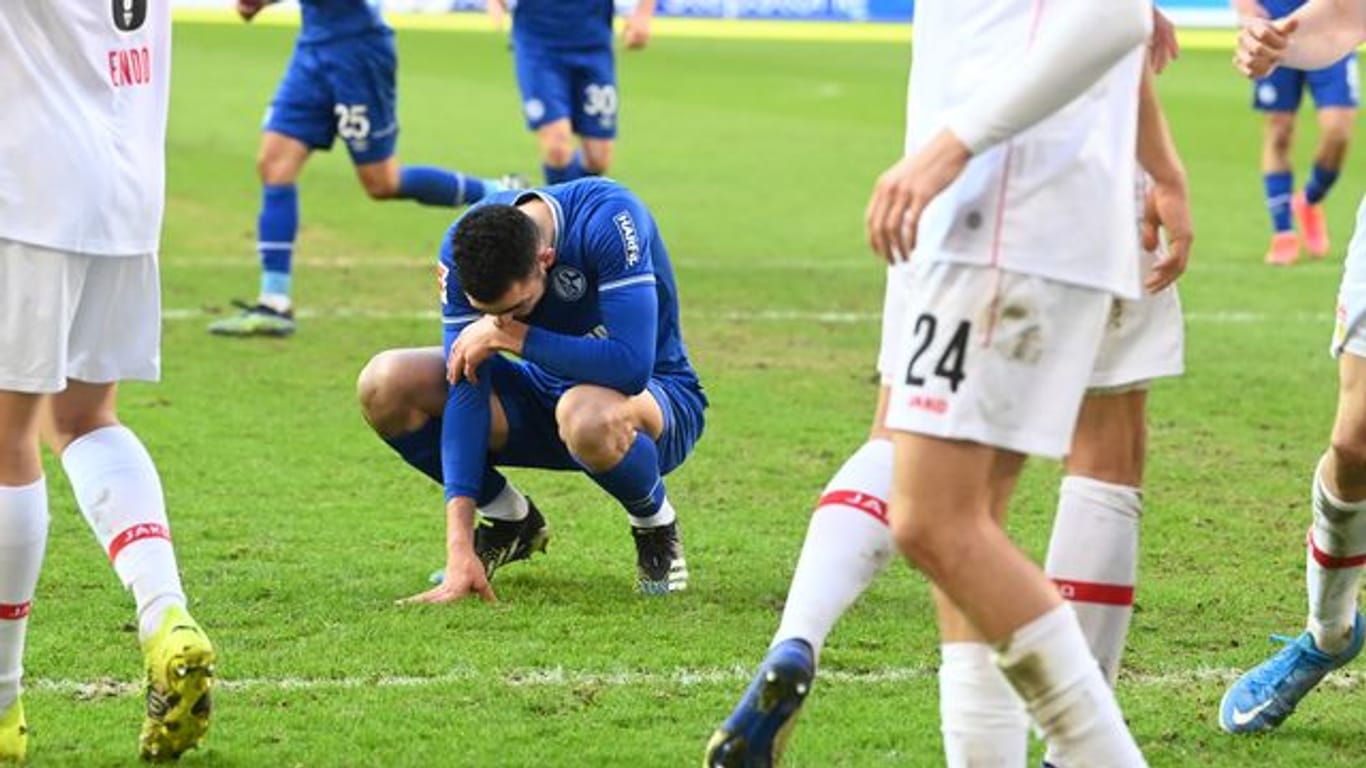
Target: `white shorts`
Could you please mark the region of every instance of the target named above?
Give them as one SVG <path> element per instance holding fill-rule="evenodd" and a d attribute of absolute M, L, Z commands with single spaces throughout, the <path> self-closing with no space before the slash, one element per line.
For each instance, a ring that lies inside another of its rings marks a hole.
<path fill-rule="evenodd" d="M 1143 390 L 1154 379 L 1179 376 L 1184 372 L 1184 326 L 1181 306 L 1176 287 L 1172 286 L 1155 295 L 1136 300 L 1116 299 L 1111 307 L 1095 368 L 1092 372 L 1088 386 L 1092 393 Z"/>
<path fill-rule="evenodd" d="M 132 379 L 154 381 L 159 378 L 161 319 L 158 268 L 156 255 L 118 257 L 81 255 L 0 239 L 0 390 L 46 394 L 64 390 L 68 378 L 91 383 L 107 383 Z"/>
<path fill-rule="evenodd" d="M 1338 294 L 1335 329 L 1330 351 L 1336 357 L 1345 351 L 1358 357 L 1366 358 L 1366 300 L 1366 198 L 1364 196 L 1357 213 L 1356 227 L 1350 243 Z"/>
<path fill-rule="evenodd" d="M 892 388 L 887 421 L 889 428 L 931 436 L 966 440 L 1029 454 L 1062 458 L 1069 450 L 1078 413 L 1099 355 L 1106 321 L 1115 298 L 1109 293 L 1034 276 L 971 265 L 937 262 L 916 263 L 893 274 L 893 279 L 907 281 L 902 326 L 890 371 Z"/>

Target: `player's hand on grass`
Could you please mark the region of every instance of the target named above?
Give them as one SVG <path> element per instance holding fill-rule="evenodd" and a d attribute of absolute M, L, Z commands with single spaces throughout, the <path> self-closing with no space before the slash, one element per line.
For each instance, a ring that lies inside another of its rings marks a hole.
<path fill-rule="evenodd" d="M 237 0 L 237 11 L 243 20 L 249 22 L 268 4 L 267 0 Z"/>
<path fill-rule="evenodd" d="M 478 595 L 486 603 L 492 604 L 498 602 L 487 577 L 483 565 L 472 549 L 466 552 L 453 552 L 448 556 L 448 560 L 444 573 L 444 580 L 440 585 L 421 593 L 398 601 L 398 605 L 421 604 L 442 604 L 455 602 L 473 595 Z"/>
<path fill-rule="evenodd" d="M 1275 69 L 1285 57 L 1291 37 L 1298 27 L 1298 21 L 1292 18 L 1273 21 L 1262 19 L 1249 19 L 1239 34 L 1237 48 L 1233 60 L 1234 66 L 1243 74 L 1251 78 L 1265 77 Z"/>
<path fill-rule="evenodd" d="M 649 40 L 651 29 L 651 17 L 647 14 L 634 13 L 626 17 L 623 33 L 624 46 L 629 50 L 639 50 L 644 48 Z"/>
<path fill-rule="evenodd" d="M 477 384 L 477 370 L 481 364 L 501 349 L 504 332 L 500 318 L 491 315 L 487 315 L 464 328 L 452 346 L 447 363 L 447 374 L 448 382 L 453 385 L 463 380 Z"/>
<path fill-rule="evenodd" d="M 1153 14 L 1153 31 L 1148 44 L 1148 55 L 1149 61 L 1155 73 L 1161 73 L 1169 63 L 1179 57 L 1180 49 L 1175 26 L 1171 20 L 1154 7 Z"/>
<path fill-rule="evenodd" d="M 865 221 L 870 247 L 890 264 L 909 259 L 915 244 L 917 225 L 925 207 L 960 175 L 972 155 L 967 147 L 950 131 L 942 130 L 917 153 L 905 157 L 892 166 L 879 177 L 865 212 Z"/>
<path fill-rule="evenodd" d="M 1166 253 L 1153 267 L 1145 283 L 1145 288 L 1151 293 L 1156 293 L 1173 284 L 1186 271 L 1194 238 L 1187 183 L 1184 177 L 1167 181 L 1156 181 L 1146 197 L 1143 221 L 1141 227 L 1142 246 L 1149 251 L 1156 250 L 1165 234 Z"/>

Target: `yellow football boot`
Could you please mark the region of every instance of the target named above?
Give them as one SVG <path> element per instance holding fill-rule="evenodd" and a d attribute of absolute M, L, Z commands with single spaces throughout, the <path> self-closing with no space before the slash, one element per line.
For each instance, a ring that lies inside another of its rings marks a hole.
<path fill-rule="evenodd" d="M 168 609 L 156 634 L 145 643 L 143 648 L 147 672 L 146 701 L 147 716 L 140 735 L 140 754 L 143 759 L 156 762 L 175 760 L 184 752 L 199 745 L 208 729 L 212 707 L 210 693 L 214 680 L 215 651 L 208 638 L 183 607 L 176 606 Z"/>
<path fill-rule="evenodd" d="M 27 739 L 27 726 L 21 699 L 16 699 L 13 703 L 0 717 L 0 764 L 23 763 L 26 757 Z"/>

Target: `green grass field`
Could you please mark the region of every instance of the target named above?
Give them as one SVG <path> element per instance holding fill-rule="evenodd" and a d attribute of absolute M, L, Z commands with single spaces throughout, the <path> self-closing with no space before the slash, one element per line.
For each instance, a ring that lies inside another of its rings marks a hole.
<path fill-rule="evenodd" d="M 317 157 L 301 181 L 303 222 L 295 282 L 304 320 L 293 340 L 238 342 L 208 337 L 203 326 L 233 298 L 255 295 L 255 153 L 259 120 L 292 45 L 289 29 L 182 24 L 177 29 L 164 261 L 164 383 L 126 387 L 122 412 L 159 460 L 192 609 L 222 649 L 215 729 L 189 766 L 675 766 L 699 764 L 705 739 L 738 697 L 775 626 L 812 502 L 833 470 L 862 439 L 871 408 L 883 272 L 864 246 L 860 217 L 873 179 L 899 153 L 908 45 L 658 39 L 646 53 L 621 56 L 624 115 L 615 174 L 651 205 L 668 240 L 682 290 L 686 336 L 712 400 L 706 437 L 670 485 L 683 522 L 693 582 L 686 594 L 657 601 L 632 594 L 633 552 L 622 511 L 582 476 L 514 473 L 556 528 L 549 554 L 498 575 L 499 606 L 394 607 L 443 560 L 442 496 L 369 433 L 354 403 L 354 375 L 381 348 L 439 343 L 432 259 L 451 212 L 365 199 L 342 151 Z M 1259 263 L 1268 236 L 1257 168 L 1259 126 L 1225 52 L 1187 53 L 1160 82 L 1192 179 L 1198 237 L 1196 261 L 1182 287 L 1188 314 L 1188 376 L 1155 389 L 1141 583 L 1120 698 L 1154 766 L 1363 765 L 1361 673 L 1339 675 L 1272 738 L 1230 738 L 1216 728 L 1216 704 L 1231 675 L 1269 653 L 1268 633 L 1296 631 L 1303 619 L 1303 541 L 1310 470 L 1326 439 L 1336 397 L 1334 367 L 1326 352 L 1341 254 L 1366 180 L 1355 157 L 1329 204 L 1337 256 L 1278 271 Z M 27 697 L 34 766 L 132 764 L 141 707 L 131 605 L 95 545 L 52 463 L 53 537 L 31 624 Z M 786 764 L 795 767 L 941 765 L 934 669 L 938 650 L 928 591 L 918 575 L 898 564 L 836 631 Z M 509 53 L 492 33 L 401 32 L 401 158 L 487 174 L 537 170 L 534 141 L 522 128 Z M 1058 467 L 1037 461 L 1021 484 L 1011 526 L 1024 547 L 1042 552 L 1054 507 Z"/>

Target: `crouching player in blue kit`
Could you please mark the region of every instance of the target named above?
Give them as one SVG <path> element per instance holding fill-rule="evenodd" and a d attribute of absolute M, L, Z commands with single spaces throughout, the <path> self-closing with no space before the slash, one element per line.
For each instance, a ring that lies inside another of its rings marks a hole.
<path fill-rule="evenodd" d="M 237 336 L 288 336 L 295 331 L 291 295 L 291 261 L 299 220 L 299 204 L 295 183 L 313 150 L 328 150 L 338 135 L 346 145 L 362 186 L 373 200 L 408 199 L 427 205 L 454 207 L 473 203 L 506 186 L 524 186 L 514 177 L 484 179 L 430 166 L 401 166 L 395 156 L 397 133 L 396 56 L 393 33 L 380 16 L 377 0 L 301 0 L 302 26 L 292 58 L 265 117 L 257 164 L 263 186 L 257 233 L 257 246 L 262 266 L 259 298 L 255 304 L 239 303 L 242 313 L 211 323 L 210 333 Z M 237 11 L 247 22 L 273 0 L 238 0 Z"/>
<path fill-rule="evenodd" d="M 494 468 L 503 466 L 582 471 L 621 503 L 628 514 L 637 551 L 637 586 L 646 595 L 684 590 L 688 576 L 675 516 L 662 477 L 682 464 L 702 432 L 707 401 L 681 338 L 677 289 L 667 252 L 652 216 L 636 196 L 617 183 L 601 178 L 533 190 L 494 194 L 458 219 L 444 240 L 439 260 L 445 348 L 388 350 L 373 358 L 359 376 L 358 393 L 367 421 L 408 463 L 446 487 L 447 557 L 443 584 L 410 600 L 445 603 L 476 593 L 492 601 L 488 579 L 498 567 L 543 548 L 549 531 L 539 510 Z"/>
<path fill-rule="evenodd" d="M 537 134 L 547 184 L 563 183 L 588 175 L 606 174 L 611 164 L 618 121 L 619 102 L 613 45 L 614 0 L 510 0 L 513 20 L 512 38 L 517 78 L 527 127 Z M 623 29 L 623 42 L 628 50 L 642 49 L 647 44 L 656 0 L 638 0 Z M 489 0 L 491 9 L 507 6 L 509 0 Z M 580 136 L 581 152 L 574 150 L 574 135 Z"/>

